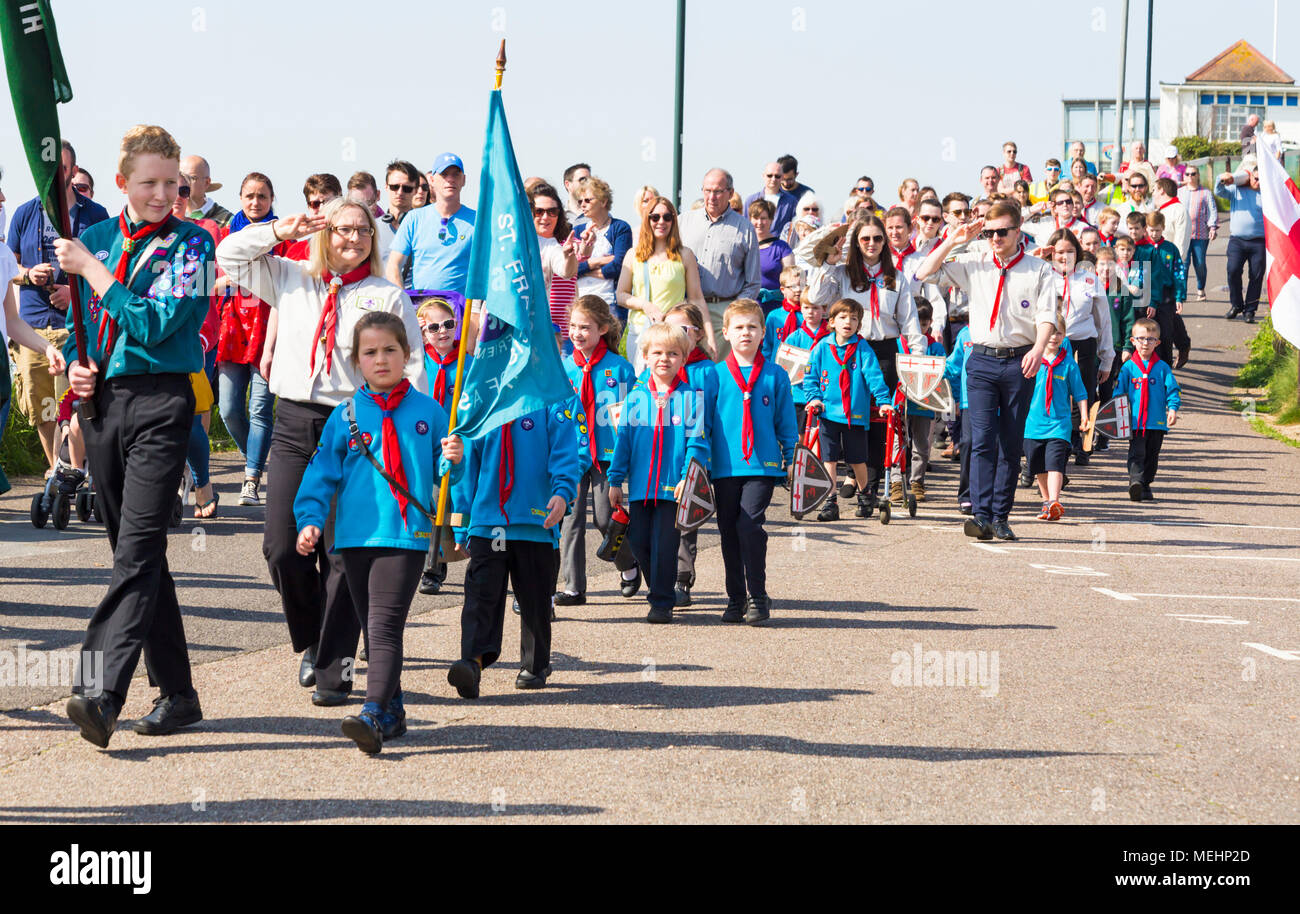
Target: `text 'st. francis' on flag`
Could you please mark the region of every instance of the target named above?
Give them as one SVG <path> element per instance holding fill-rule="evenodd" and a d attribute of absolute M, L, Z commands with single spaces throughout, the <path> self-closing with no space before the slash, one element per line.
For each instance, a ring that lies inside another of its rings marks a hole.
<path fill-rule="evenodd" d="M 573 396 L 555 341 L 537 239 L 531 212 L 514 153 L 499 89 L 491 92 L 475 227 L 468 271 L 466 299 L 482 300 L 482 326 L 473 363 L 465 379 L 459 404 L 456 435 L 475 439 L 504 424 Z"/>

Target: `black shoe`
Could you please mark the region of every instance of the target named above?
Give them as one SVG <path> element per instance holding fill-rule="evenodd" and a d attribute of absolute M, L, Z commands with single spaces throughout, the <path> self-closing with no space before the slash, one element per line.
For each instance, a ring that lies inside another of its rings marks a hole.
<path fill-rule="evenodd" d="M 1134 482 L 1129 487 L 1129 494 L 1131 501 L 1138 502 L 1142 500 L 1144 486 L 1139 482 Z"/>
<path fill-rule="evenodd" d="M 1062 490 L 1069 486 L 1070 479 L 1068 474 L 1062 473 Z"/>
<path fill-rule="evenodd" d="M 66 711 L 70 720 L 79 727 L 83 738 L 100 748 L 106 748 L 116 725 L 118 713 L 112 701 L 105 696 L 93 697 L 82 695 L 74 695 L 68 700 Z"/>
<path fill-rule="evenodd" d="M 690 592 L 691 585 L 687 582 L 679 582 L 675 585 L 674 600 L 674 606 L 678 608 L 690 607 L 692 603 Z"/>
<path fill-rule="evenodd" d="M 155 700 L 153 709 L 149 714 L 133 723 L 132 728 L 136 733 L 147 735 L 166 735 L 174 732 L 180 728 L 202 720 L 202 713 L 197 695 L 189 697 L 174 694 L 161 697 Z"/>
<path fill-rule="evenodd" d="M 481 669 L 475 661 L 469 660 L 458 660 L 450 666 L 447 677 L 449 683 L 455 687 L 460 697 L 468 699 L 475 699 L 479 697 L 479 688 L 481 677 Z"/>
<path fill-rule="evenodd" d="M 854 497 L 858 490 L 855 481 L 846 481 L 839 486 L 839 498 L 849 499 Z"/>
<path fill-rule="evenodd" d="M 771 600 L 764 594 L 763 596 L 751 596 L 748 601 L 748 608 L 743 618 L 744 622 L 752 626 L 762 626 L 767 624 L 770 618 Z"/>
<path fill-rule="evenodd" d="M 1245 322 L 1248 324 L 1256 324 L 1256 315 L 1254 311 L 1250 311 L 1245 313 Z"/>
<path fill-rule="evenodd" d="M 971 517 L 964 522 L 964 532 L 966 536 L 975 538 L 984 541 L 991 540 L 994 534 L 992 525 L 989 522 L 976 517 Z"/>
<path fill-rule="evenodd" d="M 525 669 L 521 669 L 518 674 L 515 683 L 516 689 L 538 689 L 543 688 L 546 684 L 547 675 L 541 675 L 535 674 Z"/>
<path fill-rule="evenodd" d="M 439 593 L 443 582 L 430 573 L 424 573 L 421 577 L 418 587 L 418 592 L 422 594 L 431 595 L 435 595 Z"/>
<path fill-rule="evenodd" d="M 723 623 L 740 623 L 745 621 L 745 602 L 743 599 L 738 601 L 733 600 L 729 600 L 722 617 Z"/>
<path fill-rule="evenodd" d="M 973 514 L 973 505 L 969 503 L 962 503 L 959 507 L 959 512 L 960 514 L 969 516 Z"/>
<path fill-rule="evenodd" d="M 1185 366 L 1189 361 L 1190 350 L 1180 350 L 1177 355 L 1175 363 L 1173 367 L 1179 369 Z"/>
<path fill-rule="evenodd" d="M 993 534 L 997 539 L 1008 541 L 1017 541 L 1018 538 L 1009 526 L 1006 520 L 999 520 L 994 522 L 992 526 Z"/>
<path fill-rule="evenodd" d="M 859 518 L 869 518 L 875 509 L 877 502 L 877 498 L 873 493 L 860 491 L 857 496 L 857 506 L 855 510 L 855 516 Z"/>
<path fill-rule="evenodd" d="M 1230 308 L 1226 314 L 1225 317 L 1226 320 L 1233 320 L 1242 313 L 1236 309 Z"/>
<path fill-rule="evenodd" d="M 671 623 L 673 619 L 673 609 L 666 607 L 652 607 L 649 612 L 646 618 L 647 622 L 653 624 L 664 624 Z"/>
<path fill-rule="evenodd" d="M 1149 486 L 1144 485 L 1142 486 L 1141 499 L 1143 501 L 1153 501 L 1154 497 Z"/>
<path fill-rule="evenodd" d="M 554 600 L 554 605 L 559 606 L 564 606 L 585 605 L 585 594 L 577 593 L 562 592 L 555 595 Z"/>
<path fill-rule="evenodd" d="M 1034 478 L 1029 472 L 1027 466 L 1022 466 L 1019 477 L 1019 482 L 1021 487 L 1028 488 L 1032 487 L 1036 484 Z"/>
<path fill-rule="evenodd" d="M 620 590 L 623 597 L 628 598 L 636 597 L 642 582 L 642 576 L 638 566 L 636 575 L 632 580 L 623 579 L 620 583 Z"/>
<path fill-rule="evenodd" d="M 313 705 L 325 707 L 342 706 L 350 700 L 350 690 L 344 690 L 320 688 L 313 691 L 311 698 Z"/>
<path fill-rule="evenodd" d="M 317 645 L 312 645 L 304 651 L 301 658 L 298 679 L 300 686 L 307 688 L 314 687 L 316 680 L 314 669 L 317 654 Z"/>
<path fill-rule="evenodd" d="M 1109 450 L 1109 439 L 1104 435 L 1098 435 L 1095 437 L 1093 449 L 1094 453 Z"/>
<path fill-rule="evenodd" d="M 377 703 L 366 703 L 359 714 L 345 717 L 341 722 L 341 732 L 355 742 L 360 750 L 369 755 L 377 754 L 381 751 L 384 739 L 380 722 L 382 711 Z"/>
<path fill-rule="evenodd" d="M 838 521 L 840 516 L 837 500 L 832 497 L 827 500 L 816 517 L 817 521 L 821 522 Z"/>
<path fill-rule="evenodd" d="M 1076 466 L 1086 466 L 1090 464 L 1090 455 L 1086 452 L 1081 450 L 1076 453 L 1074 462 Z"/>

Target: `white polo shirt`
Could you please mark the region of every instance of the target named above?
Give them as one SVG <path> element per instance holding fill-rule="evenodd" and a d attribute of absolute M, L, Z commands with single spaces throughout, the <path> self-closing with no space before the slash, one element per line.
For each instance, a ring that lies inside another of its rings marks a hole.
<path fill-rule="evenodd" d="M 969 294 L 969 328 L 973 344 L 1002 348 L 1012 348 L 1035 344 L 1037 337 L 1037 325 L 1043 323 L 1055 324 L 1056 294 L 1051 268 L 1047 262 L 1026 253 L 1018 259 L 1012 257 L 1013 264 L 1007 271 L 996 319 L 992 321 L 1001 270 L 995 263 L 991 248 L 982 248 L 951 256 L 941 267 L 941 277 Z"/>

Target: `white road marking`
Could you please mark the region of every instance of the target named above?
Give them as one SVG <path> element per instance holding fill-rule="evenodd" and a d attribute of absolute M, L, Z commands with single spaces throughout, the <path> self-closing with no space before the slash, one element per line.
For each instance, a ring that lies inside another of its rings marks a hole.
<path fill-rule="evenodd" d="M 1296 598 L 1257 596 L 1217 595 L 1145 593 L 1131 593 L 1131 597 L 1149 597 L 1185 599 L 1234 600 L 1257 601 L 1300 602 L 1300 599 Z"/>
<path fill-rule="evenodd" d="M 1260 643 L 1242 642 L 1243 645 L 1285 660 L 1300 660 L 1300 650 L 1293 650 L 1289 651 L 1273 648 Z"/>
<path fill-rule="evenodd" d="M 1138 601 L 1135 596 L 1115 591 L 1106 588 L 1094 587 L 1090 588 L 1095 591 L 1121 601 Z"/>
<path fill-rule="evenodd" d="M 1097 571 L 1088 566 L 1076 565 L 1078 566 L 1042 564 L 1031 563 L 1030 567 L 1050 573 L 1071 576 L 1110 576 L 1108 573 Z"/>
<path fill-rule="evenodd" d="M 1245 620 L 1240 620 L 1230 616 L 1203 614 L 1179 613 L 1169 613 L 1165 615 L 1184 621 L 1208 624 L 1241 625 L 1250 624 Z"/>
<path fill-rule="evenodd" d="M 1003 554 L 1009 553 L 1012 550 L 980 542 L 974 542 L 969 545 L 991 552 Z"/>
<path fill-rule="evenodd" d="M 1013 552 L 1025 551 L 1038 552 L 1082 554 L 1127 557 L 1139 557 L 1181 559 L 1200 559 L 1238 561 L 1277 562 L 1300 563 L 1300 558 L 1260 556 L 1246 556 L 1223 554 L 1212 554 L 1192 553 L 1180 554 L 1116 551 L 1108 549 L 1100 550 L 1093 549 L 1014 546 L 1002 551 Z"/>

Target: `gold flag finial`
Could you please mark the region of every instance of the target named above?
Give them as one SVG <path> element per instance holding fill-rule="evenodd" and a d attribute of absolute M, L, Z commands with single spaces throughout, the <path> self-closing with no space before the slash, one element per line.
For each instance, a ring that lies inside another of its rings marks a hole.
<path fill-rule="evenodd" d="M 501 40 L 500 48 L 496 60 L 495 89 L 499 90 L 502 84 L 503 74 L 506 67 L 505 38 Z"/>

